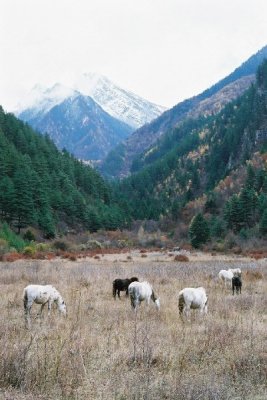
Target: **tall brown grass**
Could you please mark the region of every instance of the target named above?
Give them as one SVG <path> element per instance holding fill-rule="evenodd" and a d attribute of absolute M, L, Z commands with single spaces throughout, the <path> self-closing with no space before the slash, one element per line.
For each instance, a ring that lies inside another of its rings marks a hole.
<path fill-rule="evenodd" d="M 114 399 L 118 400 L 165 399 L 221 399 L 266 399 L 267 360 L 266 339 L 267 305 L 266 292 L 266 271 L 262 263 L 242 261 L 242 269 L 250 272 L 243 274 L 243 293 L 239 296 L 232 296 L 230 290 L 220 286 L 216 278 L 219 269 L 240 266 L 238 261 L 229 262 L 215 261 L 178 263 L 168 257 L 162 262 L 151 260 L 149 256 L 140 263 L 136 255 L 127 263 L 115 260 L 80 259 L 74 262 L 67 259 L 43 260 L 23 260 L 10 263 L 0 263 L 1 312 L 0 317 L 0 399 L 26 400 L 51 399 Z M 55 308 L 50 318 L 46 314 L 42 320 L 35 318 L 39 307 L 34 304 L 32 312 L 32 330 L 25 330 L 22 300 L 22 290 L 29 282 L 42 284 L 50 283 L 56 286 L 66 300 L 68 312 L 67 319 L 60 317 Z M 123 294 L 121 301 L 112 299 L 112 282 L 116 277 L 138 276 L 140 280 L 148 280 L 161 300 L 161 309 L 158 313 L 152 302 L 148 308 L 143 304 L 136 313 L 131 310 L 130 301 Z M 184 286 L 206 286 L 209 298 L 209 311 L 205 318 L 200 317 L 197 312 L 192 312 L 190 320 L 183 322 L 178 316 L 177 294 Z"/>

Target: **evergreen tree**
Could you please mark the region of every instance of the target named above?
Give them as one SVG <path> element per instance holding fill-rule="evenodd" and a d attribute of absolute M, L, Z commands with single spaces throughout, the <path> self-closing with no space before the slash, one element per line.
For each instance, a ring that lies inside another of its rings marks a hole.
<path fill-rule="evenodd" d="M 214 216 L 212 216 L 210 223 L 210 233 L 211 237 L 218 238 L 222 238 L 225 234 L 226 229 L 225 224 L 225 223 L 221 218 Z"/>
<path fill-rule="evenodd" d="M 227 223 L 228 228 L 232 229 L 234 232 L 238 232 L 242 227 L 243 223 L 243 217 L 242 210 L 239 199 L 237 195 L 233 195 L 227 203 L 226 201 L 224 212 L 224 217 Z"/>
<path fill-rule="evenodd" d="M 7 220 L 5 221 L 11 222 L 14 216 L 15 208 L 15 191 L 13 181 L 7 176 L 6 176 L 0 180 L 0 210 L 2 219 Z"/>
<path fill-rule="evenodd" d="M 196 248 L 200 247 L 200 246 L 208 241 L 210 235 L 208 223 L 204 217 L 201 213 L 199 213 L 194 217 L 192 218 L 189 229 L 189 235 L 191 242 L 192 246 Z"/>
<path fill-rule="evenodd" d="M 259 228 L 260 232 L 263 236 L 267 236 L 267 209 L 265 209 L 261 219 L 260 222 Z"/>
<path fill-rule="evenodd" d="M 19 234 L 21 229 L 22 228 L 34 222 L 36 217 L 34 207 L 33 194 L 32 189 L 30 184 L 31 182 L 31 176 L 30 171 L 26 168 L 21 167 L 21 168 L 17 170 L 14 176 L 15 196 L 15 209 L 14 216 L 15 224 L 18 230 Z"/>
<path fill-rule="evenodd" d="M 240 221 L 239 221 L 243 226 L 244 227 L 251 227 L 255 222 L 255 212 L 257 200 L 257 197 L 255 192 L 251 187 L 249 188 L 245 187 L 241 192 L 239 198 L 239 205 L 241 214 L 240 217 Z"/>
<path fill-rule="evenodd" d="M 254 187 L 256 178 L 255 171 L 251 164 L 249 164 L 247 168 L 247 176 L 245 184 L 245 187 L 248 189 L 253 189 Z"/>

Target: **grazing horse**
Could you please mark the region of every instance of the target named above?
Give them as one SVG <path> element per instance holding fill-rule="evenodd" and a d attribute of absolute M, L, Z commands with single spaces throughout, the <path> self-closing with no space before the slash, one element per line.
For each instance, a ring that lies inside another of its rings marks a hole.
<path fill-rule="evenodd" d="M 223 282 L 224 282 L 225 287 L 227 286 L 227 282 L 230 283 L 232 282 L 232 277 L 233 279 L 234 273 L 231 271 L 233 270 L 228 269 L 230 270 L 221 270 L 218 275 L 220 280 Z"/>
<path fill-rule="evenodd" d="M 147 304 L 149 304 L 151 299 L 155 304 L 158 310 L 160 309 L 160 301 L 158 297 L 155 294 L 152 287 L 149 283 L 145 281 L 146 282 L 134 282 L 130 284 L 128 290 L 130 295 L 131 305 L 136 311 L 138 304 L 139 306 L 141 302 L 145 300 Z"/>
<path fill-rule="evenodd" d="M 232 292 L 234 296 L 234 294 L 236 290 L 236 294 L 241 294 L 242 282 L 241 278 L 239 277 L 241 276 L 234 276 L 232 279 Z"/>
<path fill-rule="evenodd" d="M 48 315 L 50 315 L 51 307 L 54 302 L 56 303 L 59 311 L 64 315 L 66 315 L 66 305 L 62 297 L 58 291 L 51 285 L 29 285 L 24 288 L 23 295 L 24 304 L 25 320 L 26 323 L 29 327 L 30 321 L 30 314 L 33 303 L 41 304 L 41 308 L 39 314 L 41 317 L 43 309 L 46 304 L 48 305 Z"/>
<path fill-rule="evenodd" d="M 119 299 L 120 297 L 120 291 L 126 291 L 126 296 L 128 296 L 128 288 L 131 283 L 135 281 L 139 281 L 137 277 L 133 277 L 129 279 L 115 279 L 113 282 L 113 294 L 114 300 L 116 297 L 116 293 L 118 296 Z"/>
<path fill-rule="evenodd" d="M 179 292 L 178 301 L 179 313 L 181 317 L 183 313 L 187 316 L 189 316 L 190 310 L 191 309 L 199 309 L 201 314 L 202 312 L 207 313 L 207 304 L 208 298 L 205 290 L 202 286 L 197 288 L 185 288 Z"/>
<path fill-rule="evenodd" d="M 227 270 L 232 272 L 234 276 L 238 276 L 241 277 L 242 273 L 240 268 L 237 268 L 233 269 L 229 269 Z"/>

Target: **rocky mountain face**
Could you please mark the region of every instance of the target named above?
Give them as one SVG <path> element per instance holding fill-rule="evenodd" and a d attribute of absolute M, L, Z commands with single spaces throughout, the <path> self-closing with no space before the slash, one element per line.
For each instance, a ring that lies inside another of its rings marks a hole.
<path fill-rule="evenodd" d="M 44 113 L 37 113 L 32 117 L 26 116 L 30 125 L 41 132 L 46 132 L 60 149 L 65 148 L 76 156 L 77 158 L 85 160 L 98 160 L 103 158 L 111 148 L 127 137 L 132 130 L 128 125 L 114 118 L 107 113 L 88 96 L 75 95 L 54 106 Z M 20 117 L 26 120 L 25 113 Z"/>
<path fill-rule="evenodd" d="M 15 112 L 18 117 L 29 124 L 42 133 L 47 133 L 55 142 L 59 148 L 65 148 L 79 158 L 86 160 L 101 160 L 112 148 L 125 139 L 137 128 L 159 116 L 165 109 L 119 87 L 105 77 L 97 74 L 83 74 L 73 85 L 73 89 L 58 83 L 47 89 L 37 84 L 20 103 Z"/>
<path fill-rule="evenodd" d="M 152 103 L 144 99 L 130 91 L 121 88 L 104 76 L 94 73 L 89 73 L 87 74 L 83 74 L 74 84 L 74 89 L 85 95 L 92 97 L 96 103 L 97 103 L 108 113 L 114 117 L 122 121 L 133 128 L 136 129 L 150 122 L 164 112 L 166 108 L 162 106 Z"/>
<path fill-rule="evenodd" d="M 121 143 L 107 155 L 101 166 L 102 173 L 108 176 L 123 177 L 128 176 L 131 172 L 132 165 L 135 158 L 146 152 L 155 145 L 158 139 L 176 127 L 188 117 L 196 118 L 200 115 L 208 115 L 215 114 L 221 110 L 225 105 L 239 96 L 248 88 L 255 79 L 255 74 L 257 69 L 260 64 L 267 56 L 267 46 L 266 46 L 246 61 L 231 74 L 200 94 L 175 105 L 172 109 L 166 111 L 156 119 L 132 133 L 125 142 Z"/>

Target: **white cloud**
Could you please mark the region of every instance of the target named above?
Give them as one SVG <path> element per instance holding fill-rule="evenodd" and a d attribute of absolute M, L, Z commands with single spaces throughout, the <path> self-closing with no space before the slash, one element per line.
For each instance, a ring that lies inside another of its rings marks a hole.
<path fill-rule="evenodd" d="M 0 80 L 0 103 L 7 109 L 12 109 L 24 92 L 31 89 L 35 83 L 50 84 L 59 81 L 68 84 L 75 79 L 75 75 L 85 72 L 100 72 L 120 85 L 156 103 L 171 106 L 185 98 L 198 93 L 225 76 L 267 43 L 267 25 L 265 19 L 267 12 L 267 0 L 80 0 L 0 0 L 1 11 L 0 20 L 0 47 L 1 51 Z"/>

